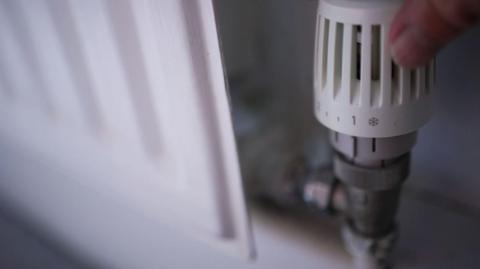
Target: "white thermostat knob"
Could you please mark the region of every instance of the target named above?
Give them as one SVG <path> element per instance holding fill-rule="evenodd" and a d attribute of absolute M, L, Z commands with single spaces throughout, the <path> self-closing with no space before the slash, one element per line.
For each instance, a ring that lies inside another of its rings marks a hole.
<path fill-rule="evenodd" d="M 331 130 L 352 136 L 377 138 L 398 136 L 416 131 L 428 121 L 431 115 L 431 98 L 434 81 L 434 62 L 418 69 L 410 69 L 398 66 L 392 60 L 388 39 L 391 21 L 403 1 L 359 0 L 321 0 L 318 11 L 314 82 L 316 115 L 320 122 Z"/>

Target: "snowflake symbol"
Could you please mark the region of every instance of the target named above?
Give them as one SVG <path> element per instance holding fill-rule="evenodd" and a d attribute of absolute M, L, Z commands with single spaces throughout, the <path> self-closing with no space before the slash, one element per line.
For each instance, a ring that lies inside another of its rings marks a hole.
<path fill-rule="evenodd" d="M 379 119 L 374 117 L 373 117 L 369 119 L 369 125 L 372 126 L 377 126 L 379 123 Z"/>

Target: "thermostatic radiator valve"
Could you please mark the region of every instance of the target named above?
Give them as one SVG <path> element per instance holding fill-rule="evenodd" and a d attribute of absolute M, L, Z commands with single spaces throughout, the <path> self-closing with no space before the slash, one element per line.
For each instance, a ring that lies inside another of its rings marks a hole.
<path fill-rule="evenodd" d="M 392 59 L 388 39 L 391 21 L 401 6 L 403 1 L 371 0 L 321 0 L 318 9 L 314 83 L 316 116 L 321 123 L 331 130 L 331 143 L 336 152 L 334 163 L 334 174 L 345 186 L 348 202 L 347 219 L 344 231 L 344 236 L 347 247 L 355 258 L 358 268 L 386 268 L 388 255 L 395 237 L 395 218 L 402 184 L 409 174 L 409 154 L 415 143 L 417 130 L 427 123 L 431 115 L 432 100 L 435 72 L 434 62 L 416 69 L 409 69 L 396 65 Z"/>

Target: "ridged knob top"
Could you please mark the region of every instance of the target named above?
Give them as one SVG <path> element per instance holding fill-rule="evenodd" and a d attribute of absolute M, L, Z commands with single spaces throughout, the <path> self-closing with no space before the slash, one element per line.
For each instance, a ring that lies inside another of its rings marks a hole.
<path fill-rule="evenodd" d="M 394 1 L 378 1 L 324 0 L 320 2 L 318 16 L 314 82 L 316 101 L 316 115 L 321 122 L 332 130 L 358 137 L 387 137 L 396 136 L 416 131 L 427 122 L 430 116 L 430 99 L 434 81 L 434 63 L 415 69 L 409 69 L 397 66 L 391 58 L 388 36 L 391 20 L 402 2 Z"/>

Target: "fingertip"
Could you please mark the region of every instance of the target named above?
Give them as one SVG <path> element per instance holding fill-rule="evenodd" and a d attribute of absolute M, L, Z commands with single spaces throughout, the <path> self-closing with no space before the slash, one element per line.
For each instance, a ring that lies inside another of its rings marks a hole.
<path fill-rule="evenodd" d="M 389 39 L 389 43 L 393 44 L 406 28 L 408 23 L 408 17 L 409 19 L 407 5 L 405 4 L 397 13 L 394 18 L 390 26 Z"/>
<path fill-rule="evenodd" d="M 406 0 L 403 6 L 399 11 L 392 22 L 389 37 L 391 48 L 392 57 L 397 64 L 408 67 L 417 67 L 427 63 L 434 57 L 437 52 L 467 28 L 480 19 L 480 5 L 477 0 L 461 1 L 427 0 Z"/>
<path fill-rule="evenodd" d="M 394 62 L 399 65 L 409 68 L 415 68 L 427 64 L 434 56 L 436 52 L 435 48 L 431 47 L 427 45 L 429 43 L 422 40 L 425 36 L 416 28 L 412 26 L 403 30 L 403 31 L 396 39 L 391 46 L 391 52 Z"/>

